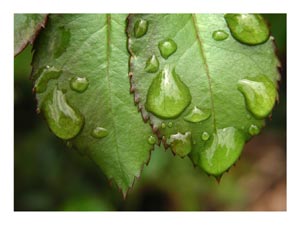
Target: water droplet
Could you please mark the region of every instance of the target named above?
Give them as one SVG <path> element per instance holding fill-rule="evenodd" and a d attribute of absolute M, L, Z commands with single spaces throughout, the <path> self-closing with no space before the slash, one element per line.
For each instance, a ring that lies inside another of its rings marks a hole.
<path fill-rule="evenodd" d="M 248 109 L 256 118 L 260 119 L 265 117 L 268 116 L 272 109 L 275 103 L 277 94 L 276 89 L 271 80 L 270 80 L 265 76 L 258 76 L 260 77 L 245 79 L 241 79 L 243 80 L 238 81 L 238 89 L 243 95 L 245 99 L 246 105 Z"/>
<path fill-rule="evenodd" d="M 163 128 L 163 130 L 166 126 L 166 125 L 163 121 L 161 124 L 161 128 Z"/>
<path fill-rule="evenodd" d="M 156 138 L 155 137 L 151 135 L 150 137 L 149 135 L 148 142 L 148 143 L 152 145 L 156 143 Z"/>
<path fill-rule="evenodd" d="M 171 128 L 173 127 L 173 122 L 168 122 L 168 127 Z"/>
<path fill-rule="evenodd" d="M 228 33 L 222 30 L 217 30 L 215 31 L 214 31 L 212 35 L 213 39 L 217 41 L 221 41 L 227 39 L 229 35 L 228 34 Z"/>
<path fill-rule="evenodd" d="M 145 35 L 147 31 L 148 27 L 148 21 L 147 21 L 143 19 L 140 19 L 136 21 L 134 27 L 134 36 L 137 38 L 139 38 Z"/>
<path fill-rule="evenodd" d="M 70 39 L 70 31 L 63 26 L 59 27 L 52 37 L 53 38 L 52 47 L 54 53 L 54 57 L 57 58 L 63 54 L 66 50 L 69 45 Z"/>
<path fill-rule="evenodd" d="M 84 119 L 82 115 L 75 109 L 69 105 L 63 92 L 55 87 L 52 93 L 47 96 L 45 100 L 42 104 L 42 110 L 44 114 L 46 120 L 51 130 L 59 137 L 66 140 L 70 139 L 76 136 L 80 131 L 84 123 Z"/>
<path fill-rule="evenodd" d="M 268 40 L 270 34 L 269 29 L 267 25 L 262 16 L 255 14 L 226 14 L 225 19 L 232 35 L 235 39 L 242 43 L 250 45 L 255 45 L 263 43 Z"/>
<path fill-rule="evenodd" d="M 181 80 L 178 74 L 177 75 L 174 68 L 171 73 L 170 66 L 166 66 L 162 71 L 158 73 L 156 77 L 153 80 L 151 84 L 147 94 L 146 105 L 146 109 L 150 112 L 161 118 L 172 118 L 176 117 L 181 114 L 186 107 L 190 104 L 191 100 L 191 96 L 190 92 L 188 88 Z"/>
<path fill-rule="evenodd" d="M 197 143 L 196 140 L 193 140 L 193 145 L 195 145 Z"/>
<path fill-rule="evenodd" d="M 98 138 L 99 139 L 107 136 L 108 134 L 108 133 L 107 129 L 97 126 L 99 127 L 95 127 L 92 131 L 91 134 L 94 138 Z"/>
<path fill-rule="evenodd" d="M 184 117 L 184 121 L 185 120 L 189 122 L 193 122 L 194 123 L 203 121 L 209 118 L 210 116 L 211 115 L 209 110 L 200 110 L 197 106 L 193 106 L 195 107 Z"/>
<path fill-rule="evenodd" d="M 70 86 L 72 90 L 82 93 L 83 92 L 88 88 L 89 82 L 87 78 L 85 77 L 73 77 L 70 82 Z"/>
<path fill-rule="evenodd" d="M 72 142 L 71 141 L 67 141 L 66 144 L 68 148 L 72 148 Z"/>
<path fill-rule="evenodd" d="M 203 132 L 201 137 L 203 141 L 204 141 L 208 140 L 210 136 L 207 132 Z"/>
<path fill-rule="evenodd" d="M 233 127 L 228 127 L 224 129 L 218 129 L 216 133 L 213 134 L 209 141 L 206 141 L 203 149 L 200 154 L 199 161 L 199 165 L 208 173 L 215 176 L 219 176 L 234 164 L 239 157 L 243 149 L 245 141 L 245 137 L 241 131 Z"/>
<path fill-rule="evenodd" d="M 41 68 L 38 73 L 38 77 L 35 83 L 34 90 L 37 92 L 35 93 L 40 93 L 44 92 L 47 88 L 47 83 L 48 85 L 49 80 L 54 79 L 56 79 L 61 75 L 62 71 L 58 70 L 53 67 L 46 66 L 46 67 Z"/>
<path fill-rule="evenodd" d="M 144 70 L 149 73 L 156 73 L 158 71 L 159 67 L 159 62 L 156 56 L 154 55 L 152 55 L 146 62 L 146 64 Z"/>
<path fill-rule="evenodd" d="M 170 136 L 169 143 L 170 141 L 171 148 L 173 152 L 181 157 L 183 157 L 190 153 L 192 148 L 191 143 L 191 132 L 187 132 L 184 134 L 178 133 Z"/>
<path fill-rule="evenodd" d="M 249 128 L 248 133 L 249 131 L 249 134 L 253 136 L 259 134 L 260 130 L 256 125 L 252 124 Z"/>
<path fill-rule="evenodd" d="M 177 49 L 177 45 L 176 44 L 172 39 L 168 38 L 164 40 L 159 42 L 158 46 L 160 51 L 161 56 L 166 59 L 174 53 L 175 53 Z"/>

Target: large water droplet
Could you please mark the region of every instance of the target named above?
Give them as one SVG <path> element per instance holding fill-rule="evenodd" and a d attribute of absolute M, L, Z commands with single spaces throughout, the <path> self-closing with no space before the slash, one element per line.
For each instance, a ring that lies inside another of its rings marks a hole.
<path fill-rule="evenodd" d="M 271 111 L 275 103 L 277 94 L 276 89 L 271 80 L 270 81 L 267 77 L 262 75 L 255 78 L 243 79 L 239 81 L 238 82 L 238 89 L 244 96 L 248 110 L 257 118 L 260 119 L 266 117 Z"/>
<path fill-rule="evenodd" d="M 42 68 L 41 68 L 38 73 L 38 77 L 35 83 L 34 89 L 37 93 L 41 93 L 45 91 L 47 89 L 47 85 L 50 79 L 56 79 L 61 75 L 62 71 L 55 68 L 53 67 L 47 66 Z"/>
<path fill-rule="evenodd" d="M 168 127 L 171 128 L 173 127 L 173 122 L 168 122 Z"/>
<path fill-rule="evenodd" d="M 42 105 L 42 110 L 50 128 L 57 136 L 65 140 L 70 139 L 76 136 L 80 131 L 84 123 L 84 119 L 82 115 L 75 109 L 69 105 L 63 92 L 55 87 L 52 93 L 48 95 Z"/>
<path fill-rule="evenodd" d="M 231 127 L 226 128 L 217 130 L 217 133 L 214 133 L 210 139 L 210 141 L 205 142 L 204 148 L 201 152 L 199 159 L 199 165 L 208 173 L 216 176 L 220 175 L 233 165 L 239 157 L 242 150 L 245 142 L 245 138 L 242 132 L 235 128 Z"/>
<path fill-rule="evenodd" d="M 173 40 L 169 38 L 168 38 L 164 40 L 159 42 L 158 46 L 160 51 L 161 56 L 166 59 L 173 54 L 177 50 L 177 46 L 174 40 Z"/>
<path fill-rule="evenodd" d="M 250 45 L 255 45 L 263 43 L 268 40 L 270 34 L 269 29 L 267 25 L 262 16 L 255 14 L 226 14 L 225 17 L 228 26 L 230 30 L 232 35 L 234 38 L 242 43 Z"/>
<path fill-rule="evenodd" d="M 253 136 L 259 134 L 260 130 L 256 125 L 252 124 L 251 126 L 250 124 L 249 131 L 248 129 L 249 134 Z"/>
<path fill-rule="evenodd" d="M 95 127 L 92 131 L 91 134 L 94 138 L 98 138 L 99 139 L 107 136 L 108 134 L 108 133 L 107 129 L 97 126 L 99 127 Z"/>
<path fill-rule="evenodd" d="M 156 138 L 155 137 L 151 135 L 150 137 L 149 135 L 148 142 L 148 143 L 152 145 L 156 143 Z"/>
<path fill-rule="evenodd" d="M 172 118 L 176 117 L 181 114 L 186 107 L 190 104 L 191 100 L 191 96 L 190 92 L 188 88 L 181 80 L 178 74 L 177 75 L 174 68 L 171 72 L 170 66 L 166 66 L 162 71 L 158 73 L 156 77 L 153 80 L 147 94 L 146 109 L 150 112 L 161 118 Z"/>
<path fill-rule="evenodd" d="M 60 26 L 56 31 L 53 36 L 52 48 L 54 53 L 54 57 L 57 58 L 63 54 L 61 53 L 64 53 L 69 45 L 70 39 L 70 31 L 63 26 Z"/>
<path fill-rule="evenodd" d="M 191 132 L 187 132 L 184 134 L 178 133 L 170 136 L 169 143 L 170 141 L 171 148 L 173 152 L 181 157 L 183 157 L 190 153 L 192 148 L 191 143 Z"/>
<path fill-rule="evenodd" d="M 140 19 L 136 21 L 134 27 L 134 36 L 137 38 L 139 38 L 145 35 L 147 31 L 148 27 L 148 21 L 147 21 L 143 19 Z"/>
<path fill-rule="evenodd" d="M 193 106 L 195 107 L 184 117 L 184 121 L 185 120 L 189 122 L 193 122 L 194 123 L 203 121 L 209 118 L 210 116 L 211 115 L 209 110 L 200 110 L 197 106 Z"/>
<path fill-rule="evenodd" d="M 83 92 L 88 88 L 89 82 L 87 78 L 85 77 L 73 77 L 70 82 L 70 86 L 72 90 L 82 93 Z"/>
<path fill-rule="evenodd" d="M 166 125 L 163 121 L 161 124 L 161 128 L 163 129 L 167 126 Z"/>
<path fill-rule="evenodd" d="M 210 136 L 207 132 L 203 132 L 201 137 L 203 141 L 204 141 L 208 140 Z"/>
<path fill-rule="evenodd" d="M 221 41 L 227 39 L 229 35 L 225 31 L 221 30 L 218 30 L 214 31 L 212 35 L 213 39 L 217 41 Z"/>
<path fill-rule="evenodd" d="M 156 73 L 158 71 L 159 67 L 159 62 L 156 56 L 154 55 L 152 55 L 146 62 L 146 64 L 144 70 L 149 73 Z"/>

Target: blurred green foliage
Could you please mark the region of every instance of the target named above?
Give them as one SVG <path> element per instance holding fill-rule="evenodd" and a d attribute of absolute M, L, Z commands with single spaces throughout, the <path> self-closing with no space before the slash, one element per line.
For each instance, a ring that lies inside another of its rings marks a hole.
<path fill-rule="evenodd" d="M 15 210 L 47 210 L 95 211 L 118 210 L 190 210 L 194 211 L 201 210 L 246 210 L 250 200 L 251 194 L 241 183 L 242 178 L 249 176 L 249 171 L 256 171 L 252 164 L 251 157 L 240 160 L 234 168 L 224 175 L 219 185 L 214 178 L 209 177 L 198 169 L 193 167 L 189 159 L 183 159 L 173 156 L 170 150 L 165 151 L 162 147 L 158 147 L 152 152 L 150 164 L 145 166 L 140 179 L 136 181 L 134 186 L 125 200 L 115 186 L 109 183 L 97 166 L 86 157 L 82 156 L 72 149 L 67 148 L 63 141 L 55 137 L 49 130 L 41 115 L 35 113 L 36 101 L 32 91 L 32 84 L 29 78 L 31 69 L 30 65 L 32 54 L 30 46 L 14 60 L 14 193 L 14 204 Z M 285 156 L 286 114 L 286 14 L 264 14 L 271 27 L 271 33 L 275 38 L 278 49 L 278 55 L 282 63 L 282 79 L 280 83 L 280 100 L 273 112 L 272 118 L 262 135 L 275 134 L 275 138 L 281 139 L 283 148 L 283 161 Z"/>

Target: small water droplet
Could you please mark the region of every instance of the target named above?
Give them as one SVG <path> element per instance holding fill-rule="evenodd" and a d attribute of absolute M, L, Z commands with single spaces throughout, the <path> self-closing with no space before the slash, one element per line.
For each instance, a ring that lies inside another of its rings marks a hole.
<path fill-rule="evenodd" d="M 54 57 L 57 58 L 61 56 L 66 50 L 69 45 L 70 39 L 70 35 L 71 37 L 70 31 L 63 26 L 60 26 L 56 31 L 52 37 L 53 39 L 52 46 L 54 54 Z"/>
<path fill-rule="evenodd" d="M 88 88 L 89 82 L 87 78 L 85 77 L 73 77 L 70 81 L 70 86 L 72 90 L 82 93 L 83 92 Z"/>
<path fill-rule="evenodd" d="M 148 142 L 148 143 L 152 145 L 156 143 L 156 138 L 155 137 L 151 135 L 150 137 L 149 135 Z"/>
<path fill-rule="evenodd" d="M 201 137 L 203 141 L 207 141 L 208 140 L 210 136 L 207 132 L 203 132 Z"/>
<path fill-rule="evenodd" d="M 252 124 L 249 128 L 248 133 L 249 131 L 249 134 L 253 136 L 259 134 L 260 130 L 256 125 Z"/>
<path fill-rule="evenodd" d="M 66 144 L 68 148 L 72 148 L 72 142 L 71 141 L 67 141 Z"/>
<path fill-rule="evenodd" d="M 41 110 L 43 111 L 45 118 L 51 130 L 59 137 L 66 140 L 70 139 L 76 136 L 80 131 L 84 123 L 84 119 L 82 115 L 75 109 L 69 105 L 63 92 L 55 87 L 52 93 L 47 96 L 45 100 L 42 104 Z"/>
<path fill-rule="evenodd" d="M 190 153 L 192 148 L 191 143 L 191 132 L 187 132 L 184 134 L 179 133 L 171 135 L 169 140 L 171 147 L 172 150 L 175 154 L 181 156 L 179 157 L 183 157 Z"/>
<path fill-rule="evenodd" d="M 211 115 L 209 110 L 200 110 L 197 106 L 193 106 L 195 107 L 184 117 L 184 121 L 185 119 L 186 121 L 195 123 L 203 121 L 209 118 L 210 116 Z"/>
<path fill-rule="evenodd" d="M 163 128 L 163 130 L 166 126 L 166 125 L 163 121 L 161 124 L 161 128 Z"/>
<path fill-rule="evenodd" d="M 174 118 L 180 115 L 186 107 L 190 104 L 191 100 L 191 96 L 190 92 L 188 88 L 181 80 L 178 74 L 177 75 L 174 68 L 171 73 L 170 66 L 166 66 L 162 71 L 158 73 L 156 77 L 153 80 L 150 86 L 147 94 L 146 105 L 146 109 L 154 114 L 159 117 L 164 119 L 169 118 Z"/>
<path fill-rule="evenodd" d="M 55 68 L 53 67 L 47 66 L 42 68 L 41 68 L 36 76 L 38 76 L 36 81 L 35 84 L 34 89 L 36 92 L 37 93 L 42 93 L 47 89 L 47 85 L 50 79 L 56 79 L 61 75 L 62 71 Z"/>
<path fill-rule="evenodd" d="M 156 73 L 158 71 L 159 67 L 159 62 L 156 56 L 154 55 L 152 55 L 146 62 L 146 64 L 144 70 L 149 73 Z"/>
<path fill-rule="evenodd" d="M 210 140 L 205 142 L 204 149 L 201 151 L 199 159 L 199 165 L 208 173 L 215 176 L 219 176 L 231 167 L 236 161 L 239 157 L 243 149 L 245 141 L 245 137 L 243 133 L 239 130 L 233 127 L 229 127 L 222 129 L 218 129 L 216 133 L 211 136 Z"/>
<path fill-rule="evenodd" d="M 168 127 L 171 128 L 173 127 L 173 122 L 168 122 Z"/>
<path fill-rule="evenodd" d="M 91 134 L 94 138 L 98 138 L 99 139 L 107 136 L 108 134 L 108 133 L 107 129 L 106 129 L 102 127 L 96 126 L 98 127 L 96 127 L 92 130 Z"/>
<path fill-rule="evenodd" d="M 268 40 L 270 34 L 269 29 L 265 21 L 262 16 L 255 14 L 225 14 L 225 19 L 232 35 L 235 39 L 242 43 L 250 45 L 255 45 L 263 43 Z"/>
<path fill-rule="evenodd" d="M 145 35 L 148 29 L 148 21 L 147 21 L 143 19 L 139 19 L 135 22 L 134 29 L 134 36 L 137 38 L 139 38 Z"/>
<path fill-rule="evenodd" d="M 275 103 L 277 94 L 276 89 L 274 85 L 271 80 L 270 80 L 265 76 L 259 76 L 255 78 L 243 79 L 239 81 L 238 82 L 238 89 L 243 95 L 245 99 L 246 105 L 248 109 L 255 117 L 259 119 L 264 118 L 269 115 Z"/>
<path fill-rule="evenodd" d="M 166 59 L 174 53 L 175 53 L 177 49 L 177 45 L 174 40 L 173 40 L 169 38 L 168 38 L 164 40 L 159 42 L 158 46 L 160 51 L 161 56 Z"/>
<path fill-rule="evenodd" d="M 229 34 L 228 36 L 228 33 L 222 30 L 217 30 L 213 32 L 212 36 L 214 40 L 218 41 L 222 41 L 228 38 Z"/>

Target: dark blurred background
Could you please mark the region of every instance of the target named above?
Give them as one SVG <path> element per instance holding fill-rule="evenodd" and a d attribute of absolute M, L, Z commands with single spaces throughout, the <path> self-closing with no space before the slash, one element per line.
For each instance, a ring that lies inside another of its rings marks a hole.
<path fill-rule="evenodd" d="M 280 89 L 280 102 L 274 109 L 272 119 L 267 121 L 267 126 L 260 135 L 255 137 L 247 143 L 240 159 L 232 169 L 223 176 L 219 185 L 213 177 L 209 177 L 199 169 L 195 169 L 189 159 L 182 159 L 173 156 L 169 150 L 165 151 L 158 147 L 152 153 L 150 164 L 144 168 L 141 178 L 137 181 L 125 200 L 114 186 L 110 186 L 108 181 L 98 167 L 86 157 L 82 157 L 75 151 L 66 147 L 64 143 L 50 132 L 45 122 L 35 111 L 36 104 L 32 91 L 32 84 L 29 78 L 31 70 L 31 46 L 27 47 L 24 52 L 15 58 L 14 67 L 14 207 L 15 211 L 54 210 L 84 210 L 88 211 L 109 210 L 144 211 L 151 210 L 155 211 L 164 210 L 189 210 L 193 211 L 204 210 L 233 210 L 237 211 L 246 210 L 286 210 L 286 14 L 263 14 L 269 23 L 278 49 L 278 56 L 282 63 Z"/>

